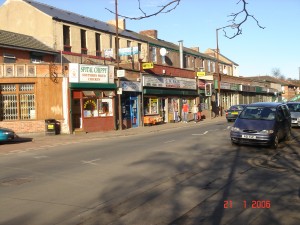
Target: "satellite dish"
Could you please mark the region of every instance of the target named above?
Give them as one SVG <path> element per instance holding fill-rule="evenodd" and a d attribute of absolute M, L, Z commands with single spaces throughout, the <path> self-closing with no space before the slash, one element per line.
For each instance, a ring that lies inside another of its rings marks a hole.
<path fill-rule="evenodd" d="M 160 50 L 160 54 L 161 56 L 165 56 L 167 54 L 167 50 L 165 48 L 161 48 Z"/>

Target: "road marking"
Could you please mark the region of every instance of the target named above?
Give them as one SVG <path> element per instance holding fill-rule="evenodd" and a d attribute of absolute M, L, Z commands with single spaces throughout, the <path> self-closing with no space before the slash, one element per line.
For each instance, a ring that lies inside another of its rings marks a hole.
<path fill-rule="evenodd" d="M 48 156 L 42 155 L 40 156 L 36 156 L 33 158 L 38 159 L 48 158 Z"/>
<path fill-rule="evenodd" d="M 175 141 L 176 140 L 172 140 L 164 142 L 165 144 L 170 143 Z"/>
<path fill-rule="evenodd" d="M 39 147 L 41 147 L 41 148 L 54 147 L 56 146 L 54 145 L 44 145 Z"/>
<path fill-rule="evenodd" d="M 194 136 L 199 136 L 204 135 L 208 133 L 208 131 L 203 132 L 205 133 L 199 134 L 191 134 Z"/>
<path fill-rule="evenodd" d="M 14 151 L 9 151 L 9 153 L 13 154 L 18 153 L 16 154 L 20 153 L 23 153 L 27 151 L 25 150 L 12 150 Z"/>
<path fill-rule="evenodd" d="M 85 160 L 81 161 L 83 164 L 99 165 L 98 164 L 93 162 L 97 161 L 102 159 L 99 158 L 97 159 L 96 159 L 88 161 L 83 161 Z"/>

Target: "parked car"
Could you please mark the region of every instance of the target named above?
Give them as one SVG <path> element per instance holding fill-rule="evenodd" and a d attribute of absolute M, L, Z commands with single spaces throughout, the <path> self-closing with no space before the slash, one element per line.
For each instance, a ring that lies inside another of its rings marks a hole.
<path fill-rule="evenodd" d="M 288 102 L 287 105 L 291 114 L 291 126 L 294 127 L 300 127 L 300 102 Z"/>
<path fill-rule="evenodd" d="M 14 131 L 10 129 L 6 128 L 1 128 L 0 126 L 0 141 L 8 141 L 13 139 L 16 138 L 16 135 Z"/>
<path fill-rule="evenodd" d="M 238 104 L 240 105 L 232 105 L 229 109 L 225 111 L 226 115 L 226 118 L 228 122 L 233 121 L 237 118 L 240 113 L 244 108 L 247 105 L 243 104 Z"/>
<path fill-rule="evenodd" d="M 230 136 L 232 143 L 239 144 L 266 145 L 272 146 L 272 147 L 277 149 L 279 141 L 284 139 L 289 140 L 291 136 L 291 117 L 290 113 L 286 104 L 282 103 L 262 102 L 254 103 L 247 105 L 244 109 L 239 115 L 231 129 Z"/>

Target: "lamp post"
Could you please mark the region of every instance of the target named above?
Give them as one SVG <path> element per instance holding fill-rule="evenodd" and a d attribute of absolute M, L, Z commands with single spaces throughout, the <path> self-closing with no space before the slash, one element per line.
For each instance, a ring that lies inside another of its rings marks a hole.
<path fill-rule="evenodd" d="M 218 98 L 219 115 L 222 116 L 222 112 L 221 105 L 220 101 L 221 97 L 220 85 L 221 79 L 219 68 L 219 52 L 218 35 L 218 31 L 224 28 L 217 28 L 216 31 L 216 41 L 217 47 L 216 51 L 217 56 L 216 65 L 217 69 L 218 83 L 218 95 L 217 100 Z"/>
<path fill-rule="evenodd" d="M 233 29 L 237 27 L 239 25 L 232 23 L 234 24 L 229 25 L 219 28 L 216 29 L 216 40 L 217 50 L 216 48 L 217 54 L 216 52 L 217 56 L 217 64 L 216 62 L 217 68 L 218 84 L 218 103 L 219 109 L 219 113 L 222 117 L 222 108 L 221 110 L 222 105 L 221 102 L 222 104 L 221 97 L 221 89 L 220 89 L 221 78 L 219 66 L 219 52 L 218 35 L 218 31 L 225 28 L 229 27 L 233 28 Z"/>
<path fill-rule="evenodd" d="M 117 63 L 117 70 L 119 70 L 119 40 L 118 23 L 118 0 L 115 0 L 115 14 L 116 26 L 115 24 L 116 30 L 116 49 L 115 51 Z M 118 92 L 119 90 L 118 97 L 118 112 L 119 126 L 119 130 L 122 130 L 122 122 L 121 99 L 121 92 L 120 94 L 121 82 L 119 76 L 118 79 Z"/>

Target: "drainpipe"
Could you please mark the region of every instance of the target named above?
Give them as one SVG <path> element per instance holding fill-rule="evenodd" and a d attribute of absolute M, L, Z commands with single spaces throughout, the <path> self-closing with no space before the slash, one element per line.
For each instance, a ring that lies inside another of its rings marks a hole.
<path fill-rule="evenodd" d="M 183 40 L 178 41 L 179 43 L 179 51 L 180 63 L 180 67 L 182 70 L 183 66 Z"/>

